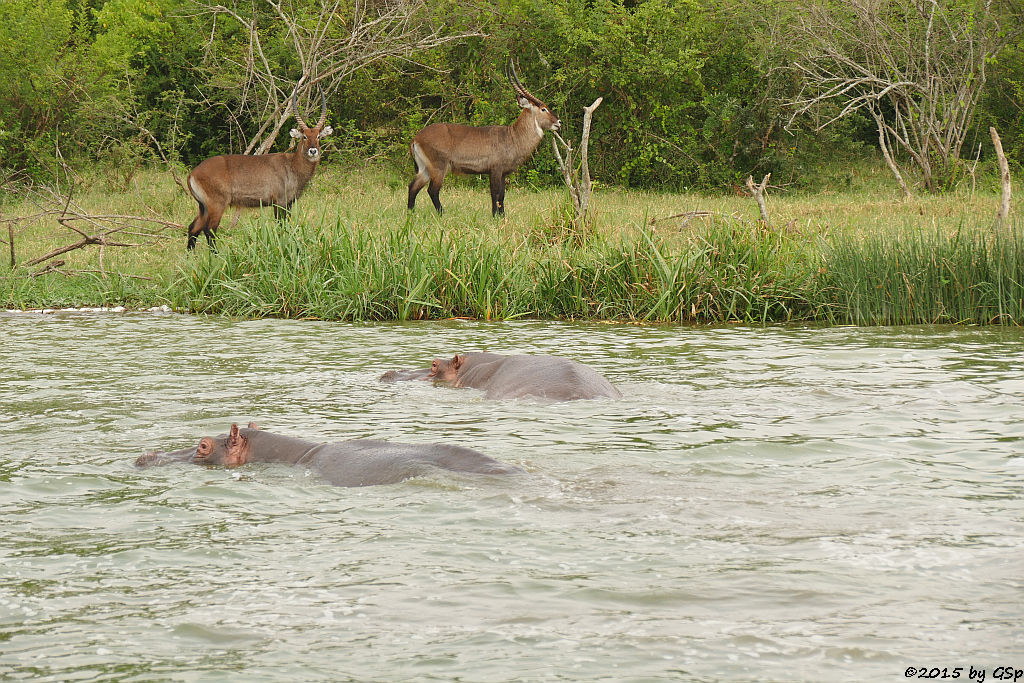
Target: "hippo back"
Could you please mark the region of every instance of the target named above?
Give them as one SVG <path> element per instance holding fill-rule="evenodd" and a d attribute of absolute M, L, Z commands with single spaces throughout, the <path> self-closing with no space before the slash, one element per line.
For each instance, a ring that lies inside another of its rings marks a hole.
<path fill-rule="evenodd" d="M 463 355 L 465 359 L 462 366 L 458 371 L 458 376 L 453 386 L 483 389 L 488 389 L 495 374 L 499 373 L 507 361 L 514 357 L 488 352 L 476 352 Z"/>
<path fill-rule="evenodd" d="M 522 471 L 520 468 L 495 460 L 477 451 L 465 447 L 442 444 L 402 444 L 379 440 L 362 439 L 326 444 L 317 450 L 307 465 L 334 485 L 350 487 L 395 483 L 411 477 L 421 476 L 438 469 L 461 472 L 488 474 L 508 474 Z"/>
<path fill-rule="evenodd" d="M 489 399 L 503 399 L 532 397 L 560 401 L 601 398 L 621 398 L 621 394 L 604 376 L 587 366 L 566 358 L 544 355 L 516 355 L 507 357 L 490 372 L 486 383 L 479 387 L 485 390 L 485 397 Z"/>

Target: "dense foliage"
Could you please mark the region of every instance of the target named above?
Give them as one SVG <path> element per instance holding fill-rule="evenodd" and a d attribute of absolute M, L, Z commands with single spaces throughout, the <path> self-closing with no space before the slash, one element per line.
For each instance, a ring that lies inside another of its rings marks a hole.
<path fill-rule="evenodd" d="M 749 174 L 773 173 L 773 183 L 807 183 L 816 163 L 841 161 L 875 148 L 877 135 L 867 116 L 850 116 L 819 132 L 814 116 L 801 117 L 786 129 L 801 84 L 784 26 L 775 21 L 774 0 L 740 0 L 724 5 L 693 0 L 484 0 L 471 6 L 445 1 L 419 6 L 431 31 L 478 34 L 405 55 L 356 62 L 328 95 L 335 154 L 387 158 L 407 166 L 406 145 L 416 130 L 428 121 L 451 120 L 476 124 L 510 123 L 517 113 L 503 72 L 510 56 L 517 60 L 523 82 L 563 117 L 565 134 L 578 136 L 582 109 L 600 95 L 606 99 L 595 115 L 591 170 L 601 182 L 637 187 L 729 190 Z M 260 84 L 246 55 L 258 36 L 261 62 L 281 82 L 295 82 L 303 73 L 281 14 L 264 1 L 226 13 L 196 0 L 4 0 L 0 5 L 0 180 L 17 173 L 43 179 L 54 175 L 58 158 L 87 163 L 101 162 L 126 171 L 150 160 L 188 166 L 211 154 L 243 150 L 266 121 L 269 109 L 252 99 Z M 997 125 L 1016 164 L 1024 164 L 1024 42 L 1016 41 L 994 58 L 967 149 L 987 139 L 987 125 Z M 556 180 L 554 157 L 545 147 L 521 174 L 530 183 Z M 353 30 L 355 13 L 389 7 L 388 0 L 342 6 L 333 31 Z M 317 3 L 279 5 L 297 26 L 318 26 Z M 289 141 L 282 133 L 275 142 L 280 149 Z M 369 50 L 374 46 L 354 42 L 354 49 Z"/>

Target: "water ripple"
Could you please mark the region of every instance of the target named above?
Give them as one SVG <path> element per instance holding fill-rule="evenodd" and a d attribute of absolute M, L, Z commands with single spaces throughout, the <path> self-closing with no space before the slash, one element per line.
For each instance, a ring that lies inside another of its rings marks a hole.
<path fill-rule="evenodd" d="M 170 315 L 0 314 L 0 649 L 0 669 L 12 679 L 479 680 L 858 680 L 901 677 L 907 666 L 1024 665 L 1020 567 L 1024 552 L 1024 332 L 971 328 L 649 327 L 528 322 L 353 325 L 286 321 L 234 321 Z M 230 471 L 181 464 L 136 471 L 131 464 L 144 450 L 181 448 L 250 418 L 274 430 L 324 441 L 365 437 L 466 444 L 528 470 L 516 477 L 437 476 L 366 489 L 335 489 L 300 469 L 261 464 Z M 475 349 L 567 355 L 595 366 L 622 388 L 624 400 L 563 403 L 485 401 L 479 392 L 376 382 L 386 369 L 424 366 L 434 357 Z"/>

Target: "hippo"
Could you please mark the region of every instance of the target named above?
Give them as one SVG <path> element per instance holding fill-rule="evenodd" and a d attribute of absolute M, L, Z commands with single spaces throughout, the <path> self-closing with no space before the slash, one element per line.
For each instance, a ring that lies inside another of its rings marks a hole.
<path fill-rule="evenodd" d="M 430 368 L 385 372 L 379 381 L 390 382 L 413 380 L 431 380 L 457 387 L 470 387 L 484 390 L 486 399 L 507 399 L 531 397 L 557 401 L 602 398 L 621 398 L 621 393 L 602 375 L 585 365 L 563 357 L 544 355 L 507 355 L 485 352 L 456 354 L 451 360 L 443 361 L 435 358 Z"/>
<path fill-rule="evenodd" d="M 500 462 L 469 448 L 442 444 L 404 444 L 368 439 L 323 443 L 271 433 L 260 429 L 252 422 L 246 429 L 232 423 L 229 433 L 213 437 L 203 437 L 196 446 L 169 452 L 149 452 L 136 459 L 136 467 L 146 467 L 180 462 L 237 467 L 250 462 L 277 462 L 303 466 L 337 486 L 350 487 L 397 483 L 402 480 L 440 470 L 486 474 L 508 474 L 524 472 L 519 467 Z"/>

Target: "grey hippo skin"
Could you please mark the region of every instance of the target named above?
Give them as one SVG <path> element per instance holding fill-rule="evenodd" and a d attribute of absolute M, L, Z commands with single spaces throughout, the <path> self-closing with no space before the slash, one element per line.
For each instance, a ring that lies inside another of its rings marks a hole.
<path fill-rule="evenodd" d="M 365 439 L 328 443 L 320 443 L 263 431 L 251 422 L 248 428 L 240 428 L 234 423 L 229 433 L 215 437 L 203 437 L 197 446 L 164 453 L 147 453 L 137 459 L 136 467 L 146 467 L 181 462 L 236 467 L 249 463 L 285 463 L 308 468 L 336 486 L 353 487 L 394 483 L 439 470 L 486 474 L 508 474 L 522 472 L 520 468 L 500 462 L 469 448 L 442 444 L 404 444 Z"/>
<path fill-rule="evenodd" d="M 602 398 L 621 398 L 621 393 L 603 376 L 588 366 L 566 358 L 547 355 L 505 355 L 483 352 L 456 355 L 450 360 L 434 359 L 430 368 L 412 370 L 390 371 L 380 377 L 380 381 L 431 380 L 448 384 L 455 387 L 469 387 L 484 390 L 486 399 L 509 399 L 531 397 L 559 401 Z"/>

